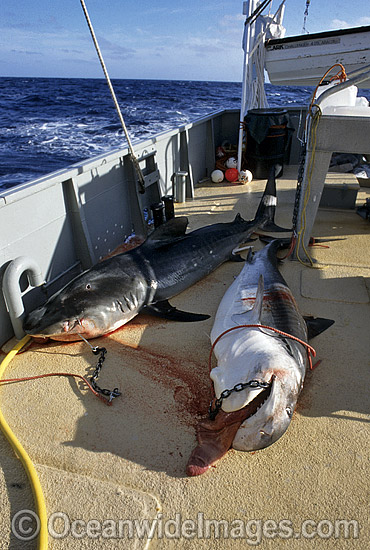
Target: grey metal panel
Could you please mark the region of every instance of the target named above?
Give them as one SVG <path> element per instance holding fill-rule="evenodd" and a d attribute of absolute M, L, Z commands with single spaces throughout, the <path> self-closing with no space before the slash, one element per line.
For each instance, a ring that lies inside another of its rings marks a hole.
<path fill-rule="evenodd" d="M 158 169 L 160 174 L 161 195 L 173 193 L 173 176 L 177 171 L 181 170 L 180 147 L 180 134 L 177 130 L 165 136 L 158 136 L 155 141 L 157 150 L 157 157 L 156 157 Z"/>
<path fill-rule="evenodd" d="M 74 189 L 81 219 L 81 225 L 84 231 L 89 249 L 94 263 L 110 252 L 125 240 L 132 230 L 132 221 L 128 198 L 128 189 L 124 181 L 124 171 L 122 163 L 119 159 L 96 167 L 91 170 L 73 178 Z"/>
<path fill-rule="evenodd" d="M 54 185 L 44 189 L 41 193 L 30 193 L 17 200 L 11 201 L 4 207 L 0 207 L 1 226 L 0 239 L 0 265 L 18 256 L 26 253 L 36 259 L 47 280 L 51 279 L 59 272 L 75 261 L 75 256 L 71 248 L 72 236 L 71 228 L 66 219 L 66 213 L 63 194 L 61 186 Z"/>
<path fill-rule="evenodd" d="M 207 175 L 207 124 L 202 124 L 204 125 L 193 127 L 188 130 L 187 139 L 189 164 L 189 168 L 191 171 L 194 184 L 195 185 Z"/>
<path fill-rule="evenodd" d="M 342 116 L 322 116 L 320 120 L 320 130 L 317 134 L 317 139 L 316 148 L 319 150 L 324 150 L 336 152 L 353 152 L 358 154 L 370 152 L 370 117 Z"/>
<path fill-rule="evenodd" d="M 228 110 L 230 111 L 225 111 L 217 115 L 214 119 L 215 145 L 216 147 L 221 145 L 225 140 L 237 147 L 238 140 L 239 122 L 239 110 Z"/>
<path fill-rule="evenodd" d="M 298 246 L 296 244 L 296 251 L 303 260 L 307 257 L 304 249 L 308 247 L 324 186 L 326 176 L 329 166 L 332 152 L 365 153 L 370 153 L 370 117 L 334 116 L 322 116 L 315 130 L 313 126 L 313 122 L 311 121 L 304 174 L 299 205 L 297 233 L 303 235 Z M 301 216 L 304 210 L 305 216 Z"/>
<path fill-rule="evenodd" d="M 57 185 L 43 187 L 42 192 L 28 193 L 21 192 L 17 197 L 15 192 L 5 206 L 0 205 L 0 286 L 2 286 L 2 280 L 6 267 L 10 261 L 22 255 L 27 255 L 36 260 L 39 265 L 46 280 L 50 280 L 65 270 L 75 262 L 76 258 L 74 253 L 71 228 L 66 216 L 62 187 Z M 12 329 L 2 294 L 0 292 L 0 345 L 12 336 Z M 45 299 L 45 295 L 34 296 L 34 305 Z"/>

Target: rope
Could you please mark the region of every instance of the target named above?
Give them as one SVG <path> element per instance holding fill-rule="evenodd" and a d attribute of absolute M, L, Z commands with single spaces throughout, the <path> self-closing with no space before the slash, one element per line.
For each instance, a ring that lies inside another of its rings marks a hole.
<path fill-rule="evenodd" d="M 345 68 L 341 63 L 336 63 L 325 72 L 315 89 L 309 106 L 307 120 L 310 115 L 313 120 L 311 130 L 312 152 L 307 172 L 307 185 L 304 198 L 304 202 L 301 214 L 301 229 L 297 235 L 295 231 L 295 225 L 293 222 L 293 233 L 289 250 L 287 254 L 283 259 L 290 256 L 296 245 L 296 258 L 302 265 L 316 269 L 320 269 L 326 266 L 316 266 L 306 249 L 303 239 L 306 228 L 306 209 L 310 195 L 312 178 L 315 160 L 317 133 L 317 129 L 321 115 L 321 109 L 317 106 L 317 111 L 313 116 L 312 109 L 315 105 L 314 102 L 317 91 L 320 85 L 333 68 L 340 67 L 340 71 L 330 79 L 333 80 L 338 78 L 341 82 L 347 79 Z M 299 256 L 299 247 L 302 243 L 302 248 L 305 253 L 309 263 L 302 260 Z M 319 245 L 313 244 L 312 246 L 321 246 Z"/>
<path fill-rule="evenodd" d="M 311 129 L 312 151 L 310 161 L 308 168 L 307 185 L 305 192 L 303 206 L 301 214 L 301 228 L 297 236 L 296 257 L 301 264 L 313 268 L 319 268 L 319 266 L 315 266 L 313 261 L 305 247 L 304 242 L 304 237 L 306 229 L 306 210 L 311 191 L 311 184 L 316 152 L 317 129 L 321 115 L 321 110 L 318 110 L 316 114 L 313 117 L 313 121 Z M 302 248 L 309 262 L 309 265 L 299 257 L 299 246 L 302 245 Z"/>
<path fill-rule="evenodd" d="M 99 45 L 90 19 L 84 0 L 80 0 L 81 5 L 86 19 L 95 48 L 101 65 L 117 112 L 126 138 L 133 163 L 138 177 L 140 194 L 145 192 L 145 182 L 143 174 L 138 161 L 135 155 L 131 141 L 117 100 L 116 95 L 107 70 Z"/>
<path fill-rule="evenodd" d="M 17 456 L 21 461 L 25 469 L 31 485 L 35 501 L 37 515 L 40 521 L 38 545 L 38 550 L 47 550 L 48 546 L 47 511 L 42 489 L 36 470 L 29 456 L 10 428 L 0 409 L 0 426 L 3 433 L 11 445 Z M 0 380 L 6 368 L 14 357 L 23 346 L 28 343 L 30 337 L 26 336 L 16 344 L 16 345 L 5 357 L 0 366 Z"/>
<path fill-rule="evenodd" d="M 317 355 L 315 349 L 306 342 L 290 334 L 270 326 L 259 324 L 244 324 L 232 327 L 226 330 L 219 335 L 212 344 L 209 356 L 209 370 L 212 371 L 211 359 L 212 361 L 212 354 L 216 345 L 223 336 L 232 331 L 237 329 L 244 328 L 254 328 L 267 329 L 272 331 L 278 334 L 293 340 L 299 343 L 305 347 L 307 352 L 308 359 L 310 370 L 313 370 L 311 354 L 313 358 Z"/>
<path fill-rule="evenodd" d="M 38 550 L 48 550 L 48 529 L 47 527 L 48 521 L 45 501 L 41 485 L 35 468 L 29 456 L 21 444 L 12 431 L 0 410 L 0 426 L 1 430 L 11 445 L 17 456 L 21 461 L 24 467 L 30 482 L 35 501 L 37 515 L 40 521 L 39 528 Z M 49 377 L 58 376 L 71 377 L 78 378 L 84 381 L 90 390 L 102 401 L 109 406 L 113 403 L 107 400 L 103 396 L 96 392 L 86 378 L 77 374 L 61 372 L 57 373 L 48 373 L 40 375 L 25 377 L 4 379 L 2 376 L 11 361 L 21 348 L 25 346 L 30 341 L 31 337 L 26 336 L 16 344 L 14 348 L 8 353 L 0 365 L 0 384 L 10 383 L 33 380 Z"/>
<path fill-rule="evenodd" d="M 71 377 L 78 378 L 84 381 L 87 385 L 90 390 L 101 400 L 108 405 L 111 406 L 113 402 L 110 402 L 97 392 L 93 388 L 89 382 L 84 376 L 72 373 L 58 372 L 56 373 L 47 373 L 39 375 L 34 376 L 24 377 L 9 379 L 1 379 L 0 384 L 4 383 L 8 383 L 26 381 L 34 380 L 42 378 L 58 376 Z"/>
<path fill-rule="evenodd" d="M 335 75 L 332 76 L 330 80 L 339 79 L 341 83 L 347 79 L 345 68 L 341 63 L 336 63 L 327 70 L 320 80 L 316 87 L 312 96 L 312 99 L 309 108 L 309 112 L 311 112 L 314 102 L 317 91 L 322 82 L 325 80 L 326 76 L 330 73 L 332 69 L 336 67 L 340 67 L 341 70 Z"/>

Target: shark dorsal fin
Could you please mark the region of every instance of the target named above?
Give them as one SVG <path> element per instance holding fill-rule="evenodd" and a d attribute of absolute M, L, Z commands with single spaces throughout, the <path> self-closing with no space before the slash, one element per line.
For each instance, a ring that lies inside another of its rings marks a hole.
<path fill-rule="evenodd" d="M 256 296 L 254 304 L 252 308 L 243 313 L 239 314 L 233 314 L 232 319 L 237 325 L 252 324 L 261 324 L 261 318 L 263 302 L 264 292 L 264 281 L 262 273 L 259 278 Z"/>
<path fill-rule="evenodd" d="M 156 246 L 160 246 L 162 245 L 184 237 L 188 224 L 188 218 L 185 216 L 179 216 L 171 219 L 165 223 L 154 230 L 146 239 L 145 244 L 148 244 Z"/>

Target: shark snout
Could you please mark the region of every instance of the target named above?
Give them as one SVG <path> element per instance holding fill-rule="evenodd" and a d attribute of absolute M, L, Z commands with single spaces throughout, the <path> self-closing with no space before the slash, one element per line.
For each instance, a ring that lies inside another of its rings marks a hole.
<path fill-rule="evenodd" d="M 25 318 L 23 322 L 23 328 L 26 333 L 32 336 L 50 336 L 56 333 L 61 333 L 68 332 L 71 327 L 72 321 L 64 318 L 62 311 L 60 309 L 47 307 L 47 304 L 37 308 L 29 313 Z"/>
<path fill-rule="evenodd" d="M 286 431 L 290 424 L 298 393 L 294 388 L 289 388 L 277 378 L 274 378 L 270 395 L 263 405 L 259 408 L 255 414 L 247 418 L 241 425 L 234 438 L 233 447 L 238 450 L 251 451 L 266 448 L 279 439 Z"/>
<path fill-rule="evenodd" d="M 43 319 L 44 319 L 46 312 L 46 306 L 42 306 L 32 311 L 25 316 L 23 323 L 23 328 L 26 333 L 31 334 L 36 333 L 41 328 Z"/>

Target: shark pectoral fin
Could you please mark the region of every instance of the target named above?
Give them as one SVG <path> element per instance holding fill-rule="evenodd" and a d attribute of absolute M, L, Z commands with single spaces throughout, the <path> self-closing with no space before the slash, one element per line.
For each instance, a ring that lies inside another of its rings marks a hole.
<path fill-rule="evenodd" d="M 230 255 L 229 260 L 235 262 L 245 262 L 244 258 L 237 252 L 235 254 L 233 251 Z"/>
<path fill-rule="evenodd" d="M 335 321 L 329 319 L 310 316 L 303 316 L 307 326 L 308 336 L 308 340 L 309 340 L 320 334 L 333 325 Z"/>
<path fill-rule="evenodd" d="M 264 281 L 262 273 L 259 278 L 257 291 L 255 301 L 252 309 L 246 311 L 242 313 L 232 315 L 232 319 L 237 325 L 252 324 L 261 324 L 261 318 L 263 302 L 264 294 Z"/>
<path fill-rule="evenodd" d="M 142 310 L 151 314 L 157 316 L 171 320 L 183 322 L 193 322 L 202 321 L 208 319 L 211 315 L 203 314 L 191 313 L 180 310 L 170 304 L 167 300 L 162 300 L 164 301 L 159 301 L 153 304 L 147 305 Z"/>

